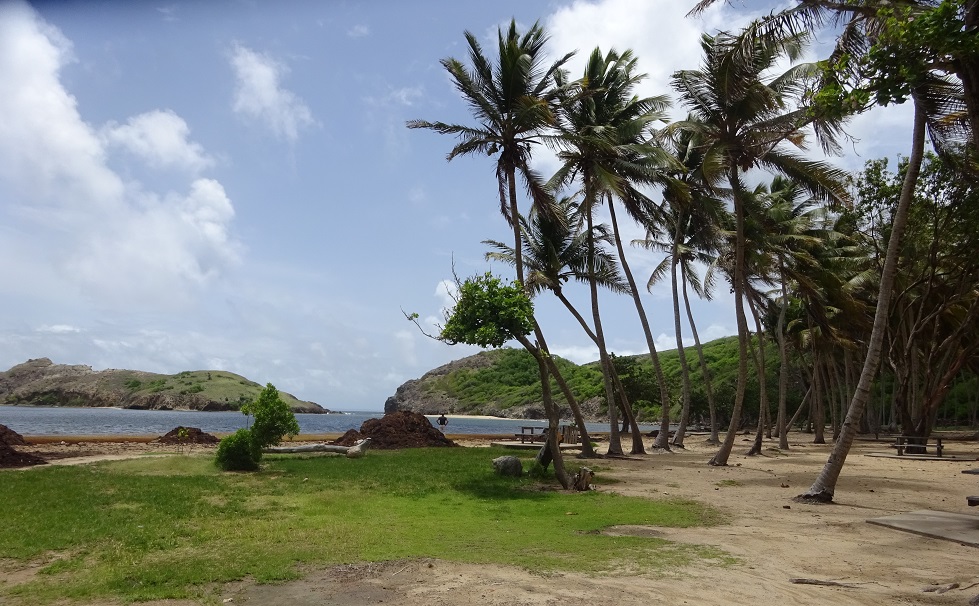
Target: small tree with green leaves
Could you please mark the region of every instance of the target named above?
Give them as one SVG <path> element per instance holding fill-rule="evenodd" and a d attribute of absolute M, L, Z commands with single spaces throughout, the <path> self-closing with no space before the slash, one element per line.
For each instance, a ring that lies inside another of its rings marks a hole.
<path fill-rule="evenodd" d="M 533 304 L 519 283 L 505 283 L 488 271 L 483 275 L 469 278 L 459 286 L 459 295 L 454 308 L 446 314 L 446 322 L 440 331 L 439 339 L 450 344 L 464 343 L 484 347 L 500 347 L 509 340 L 522 339 L 533 331 Z"/>
<path fill-rule="evenodd" d="M 299 433 L 300 429 L 294 414 L 285 402 L 281 399 L 278 390 L 269 382 L 254 402 L 244 404 L 240 409 L 245 415 L 253 416 L 254 420 L 250 429 L 240 429 L 236 433 L 222 439 L 217 452 L 217 465 L 227 471 L 250 471 L 258 469 L 258 464 L 261 458 L 263 448 L 279 444 L 284 435 L 294 436 Z"/>
<path fill-rule="evenodd" d="M 280 444 L 284 435 L 294 436 L 299 433 L 300 429 L 294 414 L 285 402 L 281 399 L 278 390 L 269 382 L 255 401 L 244 405 L 241 409 L 244 414 L 254 416 L 254 421 L 251 428 L 252 440 L 259 449 Z"/>

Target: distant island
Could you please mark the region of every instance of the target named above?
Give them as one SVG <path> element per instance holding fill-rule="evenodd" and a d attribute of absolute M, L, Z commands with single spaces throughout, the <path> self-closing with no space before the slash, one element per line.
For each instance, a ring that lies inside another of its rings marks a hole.
<path fill-rule="evenodd" d="M 253 401 L 265 386 L 231 372 L 214 370 L 186 371 L 171 375 L 134 370 L 111 369 L 96 371 L 89 366 L 56 364 L 47 358 L 38 358 L 15 366 L 0 374 L 0 404 L 18 406 L 112 407 L 131 409 L 160 410 L 236 411 L 245 403 Z M 280 391 L 280 397 L 295 413 L 335 413 L 314 402 L 303 401 L 288 393 Z"/>

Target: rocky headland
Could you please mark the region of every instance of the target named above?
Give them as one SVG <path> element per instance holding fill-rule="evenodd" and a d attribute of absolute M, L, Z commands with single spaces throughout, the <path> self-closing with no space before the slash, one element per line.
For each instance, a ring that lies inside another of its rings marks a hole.
<path fill-rule="evenodd" d="M 242 404 L 253 401 L 264 386 L 236 374 L 224 371 L 186 371 L 173 375 L 169 375 L 133 370 L 110 369 L 97 371 L 86 365 L 55 364 L 48 358 L 33 359 L 0 373 L 0 404 L 32 406 L 107 407 L 134 409 L 159 410 L 237 411 Z M 302 401 L 290 394 L 280 391 L 280 397 L 296 413 L 332 413 L 314 402 Z"/>
<path fill-rule="evenodd" d="M 503 397 L 507 388 L 489 388 L 482 397 L 473 397 L 458 385 L 474 375 L 489 371 L 501 362 L 501 355 L 506 350 L 493 350 L 483 352 L 442 365 L 426 373 L 420 378 L 407 381 L 397 388 L 395 394 L 386 399 L 383 412 L 410 411 L 426 415 L 451 414 L 484 415 L 506 418 L 529 419 L 544 419 L 546 415 L 540 397 L 540 389 L 535 378 L 531 378 L 528 386 L 536 386 L 536 392 L 526 398 L 524 402 L 514 402 Z M 578 399 L 583 415 L 587 421 L 603 421 L 608 418 L 600 408 L 601 399 L 594 398 Z M 563 419 L 573 419 L 572 414 L 563 397 L 556 393 L 555 398 Z"/>

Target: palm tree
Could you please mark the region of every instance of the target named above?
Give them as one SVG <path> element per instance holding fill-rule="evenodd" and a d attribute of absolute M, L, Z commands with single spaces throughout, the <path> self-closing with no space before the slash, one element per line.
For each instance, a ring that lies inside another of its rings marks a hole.
<path fill-rule="evenodd" d="M 615 257 L 599 246 L 592 255 L 589 241 L 607 242 L 610 238 L 604 225 L 593 226 L 594 235 L 586 234 L 582 228 L 583 218 L 576 205 L 569 197 L 558 201 L 559 217 L 531 211 L 530 219 L 520 217 L 521 221 L 527 282 L 526 287 L 533 296 L 543 290 L 551 291 L 579 323 L 598 348 L 602 347 L 598 338 L 585 319 L 564 293 L 564 284 L 571 280 L 589 283 L 593 282 L 616 293 L 628 293 L 628 287 L 622 280 Z M 567 389 L 565 395 L 571 405 L 576 422 L 581 429 L 582 457 L 595 456 L 580 411 Z M 483 242 L 495 250 L 486 254 L 486 258 L 515 264 L 515 252 L 512 247 L 494 240 L 488 240 Z M 609 401 L 609 407 L 614 406 L 614 402 Z"/>
<path fill-rule="evenodd" d="M 449 73 L 457 90 L 468 103 L 478 124 L 471 126 L 413 120 L 407 123 L 408 128 L 426 128 L 442 134 L 456 135 L 460 140 L 448 155 L 447 160 L 473 154 L 497 156 L 496 171 L 501 211 L 513 229 L 516 275 L 519 282 L 524 284 L 524 273 L 517 193 L 517 172 L 521 175 L 536 207 L 545 213 L 553 205 L 553 198 L 544 190 L 538 177 L 530 168 L 531 147 L 539 142 L 543 132 L 554 125 L 555 77 L 572 52 L 546 66 L 544 62 L 547 37 L 537 22 L 521 36 L 513 19 L 506 33 L 498 29 L 498 61 L 495 65 L 485 56 L 476 36 L 466 31 L 471 69 L 452 57 L 440 61 Z M 570 484 L 558 446 L 559 413 L 551 398 L 547 348 L 539 324 L 534 320 L 536 344 L 523 337 L 519 342 L 534 356 L 539 368 L 544 406 L 549 418 L 548 445 L 559 481 L 566 489 Z"/>
<path fill-rule="evenodd" d="M 674 314 L 674 327 L 681 368 L 682 399 L 683 407 L 672 445 L 682 447 L 689 416 L 691 401 L 690 374 L 683 345 L 681 325 L 680 296 L 677 275 L 679 269 L 688 321 L 694 336 L 705 384 L 711 420 L 711 440 L 717 441 L 716 409 L 708 370 L 706 366 L 686 292 L 688 282 L 692 284 L 697 295 L 708 297 L 697 275 L 694 263 L 711 264 L 715 258 L 719 244 L 719 227 L 724 210 L 721 201 L 714 194 L 723 175 L 716 157 L 704 156 L 698 139 L 689 131 L 683 131 L 670 143 L 681 170 L 674 175 L 675 180 L 666 183 L 663 194 L 665 207 L 660 215 L 665 238 L 657 238 L 658 226 L 651 226 L 644 240 L 632 241 L 635 245 L 668 253 L 653 271 L 647 283 L 647 291 L 670 271 Z"/>
<path fill-rule="evenodd" d="M 671 127 L 697 133 L 707 148 L 716 148 L 722 157 L 734 207 L 735 229 L 733 285 L 739 341 L 739 365 L 737 386 L 731 424 L 719 451 L 709 462 L 713 465 L 726 465 L 732 448 L 743 405 L 747 373 L 749 331 L 744 309 L 746 281 L 745 237 L 747 189 L 742 180 L 742 173 L 753 168 L 761 168 L 793 177 L 815 196 L 844 199 L 846 194 L 842 186 L 842 173 L 823 163 L 806 160 L 786 149 L 784 143 L 789 142 L 799 147 L 804 145 L 803 130 L 805 126 L 821 118 L 803 108 L 791 109 L 789 102 L 805 93 L 805 85 L 815 74 L 815 67 L 807 64 L 797 65 L 769 80 L 762 78 L 784 56 L 794 60 L 801 48 L 802 38 L 791 38 L 774 42 L 757 36 L 750 29 L 739 36 L 722 33 L 703 37 L 704 63 L 702 69 L 680 71 L 673 75 L 673 84 L 683 103 L 702 121 L 684 121 Z M 838 124 L 830 120 L 818 123 L 817 134 L 829 135 L 838 131 Z M 824 147 L 833 148 L 832 139 L 823 141 Z"/>
<path fill-rule="evenodd" d="M 562 89 L 560 135 L 554 140 L 562 166 L 548 184 L 555 188 L 579 178 L 583 194 L 582 211 L 586 220 L 586 233 L 592 233 L 593 215 L 598 205 L 608 200 L 617 251 L 645 331 L 651 357 L 659 382 L 665 421 L 655 445 L 668 449 L 669 395 L 638 293 L 624 256 L 611 202 L 615 198 L 625 201 L 638 216 L 652 206 L 637 187 L 661 178 L 661 169 L 673 162 L 663 150 L 649 142 L 654 122 L 663 119 L 668 100 L 662 96 L 639 99 L 633 92 L 643 75 L 635 73 L 636 59 L 630 50 L 620 54 L 613 50 L 604 55 L 597 47 L 590 56 L 579 84 L 580 88 L 572 93 L 566 88 Z M 598 305 L 597 283 L 590 284 L 594 328 L 600 343 L 600 355 L 605 348 Z M 635 423 L 633 429 L 633 452 L 642 451 L 642 442 Z M 613 443 L 617 438 L 617 422 L 610 413 L 611 436 Z M 611 378 L 611 361 L 603 354 L 602 366 Z M 607 396 L 612 402 L 611 386 L 607 386 Z M 590 252 L 594 254 L 594 239 Z"/>

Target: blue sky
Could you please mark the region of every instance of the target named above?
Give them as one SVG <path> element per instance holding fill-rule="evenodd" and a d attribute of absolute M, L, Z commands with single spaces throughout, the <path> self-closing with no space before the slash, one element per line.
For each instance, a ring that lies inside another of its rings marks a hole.
<path fill-rule="evenodd" d="M 437 61 L 448 56 L 466 59 L 463 31 L 470 30 L 492 54 L 497 28 L 515 18 L 523 30 L 538 20 L 550 34 L 553 55 L 579 50 L 570 72 L 576 75 L 592 48 L 633 48 L 647 77 L 639 94 L 665 94 L 671 72 L 700 65 L 699 33 L 738 26 L 776 3 L 750 2 L 716 7 L 697 19 L 684 18 L 693 3 L 662 0 L 427 2 L 362 1 L 21 2 L 0 2 L 0 369 L 40 356 L 62 363 L 171 373 L 194 369 L 227 369 L 336 410 L 378 410 L 401 383 L 477 349 L 436 343 L 419 334 L 400 311 L 418 312 L 427 325 L 440 319 L 453 266 L 461 277 L 488 270 L 509 276 L 513 270 L 483 261 L 485 239 L 508 240 L 509 229 L 499 213 L 492 160 L 478 157 L 444 161 L 453 139 L 404 127 L 409 118 L 471 124 L 465 107 Z M 853 121 L 847 155 L 834 161 L 857 170 L 866 159 L 895 155 L 907 146 L 909 111 L 902 107 L 875 111 Z M 598 354 L 565 312 L 546 299 L 538 302 L 538 314 L 553 352 L 578 362 L 594 361 Z M 621 355 L 643 352 L 644 340 L 630 301 L 606 295 L 603 306 L 610 349 Z M 714 301 L 695 304 L 702 339 L 735 334 L 733 307 L 723 286 Z M 671 301 L 665 286 L 645 297 L 659 348 L 675 348 Z M 635 249 L 629 259 L 641 281 L 660 259 Z M 557 165 L 542 151 L 536 165 L 546 175 Z"/>

